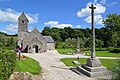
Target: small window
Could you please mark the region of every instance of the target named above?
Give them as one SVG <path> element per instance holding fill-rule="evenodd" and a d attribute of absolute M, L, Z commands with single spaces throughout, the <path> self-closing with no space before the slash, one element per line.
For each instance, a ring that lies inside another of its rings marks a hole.
<path fill-rule="evenodd" d="M 24 20 L 22 20 L 22 23 L 24 23 Z"/>

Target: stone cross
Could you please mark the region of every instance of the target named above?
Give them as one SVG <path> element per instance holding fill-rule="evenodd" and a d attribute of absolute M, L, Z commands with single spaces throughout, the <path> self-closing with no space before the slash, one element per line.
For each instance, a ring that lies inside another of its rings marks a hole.
<path fill-rule="evenodd" d="M 77 44 L 77 52 L 81 51 L 80 50 L 80 41 L 78 39 Z"/>
<path fill-rule="evenodd" d="M 92 51 L 91 58 L 95 58 L 95 35 L 94 22 L 94 9 L 95 9 L 97 8 L 93 6 L 93 5 L 92 3 L 90 7 L 89 7 L 91 10 L 91 17 L 92 25 L 91 23 L 92 29 Z"/>

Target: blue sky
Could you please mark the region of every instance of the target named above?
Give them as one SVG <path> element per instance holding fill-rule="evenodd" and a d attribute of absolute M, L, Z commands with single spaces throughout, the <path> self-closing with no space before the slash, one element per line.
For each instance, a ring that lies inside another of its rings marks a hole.
<path fill-rule="evenodd" d="M 5 32 L 9 34 L 16 34 L 17 32 L 18 27 L 17 26 L 17 19 L 19 15 L 23 12 L 26 14 L 30 22 L 29 25 L 29 31 L 30 31 L 36 26 L 39 31 L 41 32 L 44 28 L 45 26 L 62 28 L 70 26 L 70 27 L 75 28 L 91 28 L 90 10 L 89 7 L 92 3 L 96 6 L 95 15 L 95 26 L 96 28 L 100 28 L 103 27 L 102 22 L 102 20 L 106 18 L 106 16 L 110 13 L 115 13 L 120 14 L 120 7 L 119 9 L 120 4 L 120 0 L 0 0 L 0 31 Z"/>

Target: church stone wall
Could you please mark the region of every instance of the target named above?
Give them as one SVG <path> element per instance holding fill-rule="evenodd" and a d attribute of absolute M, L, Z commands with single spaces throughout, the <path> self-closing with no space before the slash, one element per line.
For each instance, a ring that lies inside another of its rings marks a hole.
<path fill-rule="evenodd" d="M 47 50 L 55 50 L 55 43 L 47 43 Z"/>
<path fill-rule="evenodd" d="M 39 49 L 39 52 L 46 52 L 47 50 L 47 43 L 44 38 L 39 32 L 36 28 L 30 33 L 29 34 L 24 40 L 24 46 L 23 44 L 24 48 L 28 45 L 30 48 L 31 46 L 31 50 L 28 51 L 32 52 L 33 45 L 37 45 Z"/>

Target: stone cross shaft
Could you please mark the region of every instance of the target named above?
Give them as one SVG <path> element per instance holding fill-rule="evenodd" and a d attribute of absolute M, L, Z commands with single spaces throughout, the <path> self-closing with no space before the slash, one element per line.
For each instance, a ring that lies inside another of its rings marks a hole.
<path fill-rule="evenodd" d="M 80 49 L 80 41 L 77 41 L 77 49 Z"/>
<path fill-rule="evenodd" d="M 91 10 L 91 20 L 92 24 L 91 22 L 92 30 L 92 51 L 91 58 L 95 58 L 95 35 L 94 22 L 94 9 L 95 9 L 97 8 L 93 6 L 93 4 L 89 7 Z"/>

